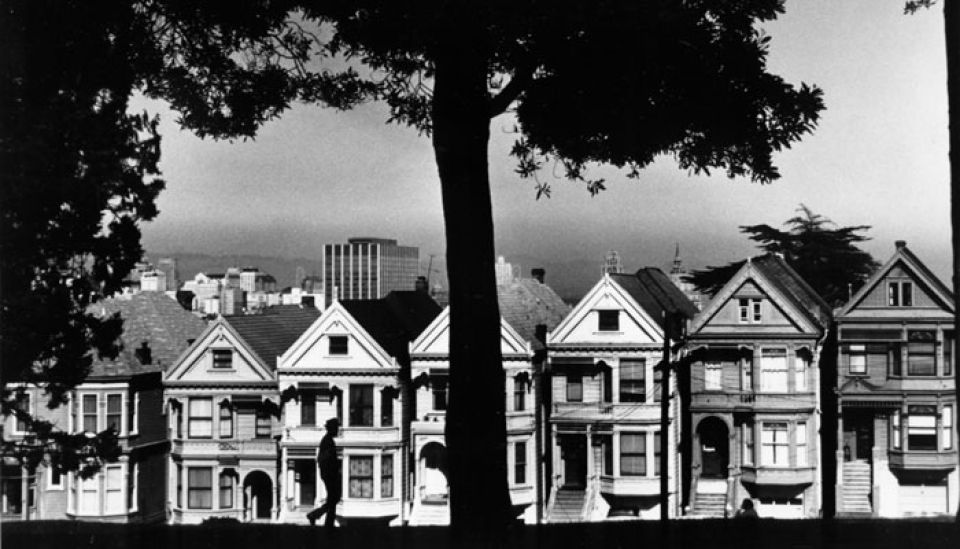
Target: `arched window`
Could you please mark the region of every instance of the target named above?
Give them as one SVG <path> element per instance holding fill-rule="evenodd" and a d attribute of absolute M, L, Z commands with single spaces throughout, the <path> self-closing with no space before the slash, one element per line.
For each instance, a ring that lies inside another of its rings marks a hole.
<path fill-rule="evenodd" d="M 220 403 L 219 410 L 219 437 L 222 439 L 226 439 L 233 438 L 233 413 L 229 401 L 224 401 Z"/>
<path fill-rule="evenodd" d="M 234 507 L 234 497 L 235 475 L 232 470 L 227 469 L 221 472 L 219 476 L 219 509 L 230 509 Z"/>

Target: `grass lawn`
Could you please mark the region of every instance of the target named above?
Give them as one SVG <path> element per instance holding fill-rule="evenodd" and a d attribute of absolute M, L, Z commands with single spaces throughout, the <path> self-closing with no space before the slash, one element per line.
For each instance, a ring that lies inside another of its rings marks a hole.
<path fill-rule="evenodd" d="M 960 547 L 960 528 L 950 520 L 842 520 L 833 522 L 770 520 L 748 521 L 726 520 L 684 520 L 671 522 L 668 542 L 664 544 L 660 523 L 644 521 L 554 525 L 521 527 L 511 532 L 505 546 L 518 549 L 568 548 L 637 549 L 668 546 L 683 549 L 705 547 L 749 549 L 802 549 L 824 547 L 862 548 L 868 549 L 920 547 L 926 549 Z M 192 549 L 228 548 L 233 549 L 313 548 L 336 547 L 374 549 L 454 547 L 448 529 L 439 527 L 393 528 L 353 524 L 330 533 L 321 528 L 306 525 L 221 523 L 191 526 L 171 525 L 136 526 L 72 521 L 38 521 L 34 522 L 4 522 L 0 528 L 3 549 L 80 548 L 100 548 L 107 549 L 169 547 Z"/>

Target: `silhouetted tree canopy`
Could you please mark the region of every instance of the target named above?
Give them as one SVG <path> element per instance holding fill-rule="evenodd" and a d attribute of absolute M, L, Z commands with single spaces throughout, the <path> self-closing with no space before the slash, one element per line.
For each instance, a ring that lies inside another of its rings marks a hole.
<path fill-rule="evenodd" d="M 870 239 L 863 234 L 870 226 L 837 227 L 830 219 L 812 212 L 805 204 L 798 208 L 799 215 L 789 219 L 784 224 L 784 230 L 764 225 L 740 226 L 741 230 L 765 252 L 781 254 L 787 263 L 831 306 L 841 306 L 860 287 L 880 264 L 869 254 L 857 245 Z M 686 278 L 700 291 L 713 296 L 730 280 L 745 262 L 739 261 L 724 266 L 710 267 L 693 273 Z"/>

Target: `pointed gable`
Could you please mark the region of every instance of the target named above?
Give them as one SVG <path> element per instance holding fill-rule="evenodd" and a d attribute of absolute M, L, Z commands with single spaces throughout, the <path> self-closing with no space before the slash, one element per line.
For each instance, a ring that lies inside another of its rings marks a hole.
<path fill-rule="evenodd" d="M 450 347 L 449 343 L 450 309 L 448 305 L 410 346 L 410 357 L 425 356 L 444 357 L 449 356 Z M 532 353 L 532 348 L 530 342 L 526 341 L 506 320 L 501 317 L 501 354 L 505 357 L 529 357 Z"/>
<path fill-rule="evenodd" d="M 952 317 L 955 305 L 951 291 L 907 247 L 903 241 L 898 241 L 895 252 L 887 262 L 871 276 L 863 286 L 840 310 L 838 316 L 842 317 L 862 315 L 874 317 L 925 317 L 934 316 Z M 901 297 L 905 283 L 909 285 L 910 305 L 904 305 Z M 891 299 L 891 292 L 896 292 L 896 300 Z"/>
<path fill-rule="evenodd" d="M 691 334 L 737 332 L 801 333 L 822 334 L 827 328 L 830 317 L 830 308 L 809 285 L 781 258 L 773 253 L 748 259 L 732 278 L 728 281 L 695 318 L 690 329 Z"/>

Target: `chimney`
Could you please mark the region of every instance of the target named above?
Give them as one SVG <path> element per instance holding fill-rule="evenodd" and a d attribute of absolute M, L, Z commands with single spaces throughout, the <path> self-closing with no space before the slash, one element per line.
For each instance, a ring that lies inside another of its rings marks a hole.
<path fill-rule="evenodd" d="M 546 345 L 547 328 L 547 324 L 536 324 L 535 327 L 535 333 L 534 331 L 535 336 L 542 344 Z"/>
<path fill-rule="evenodd" d="M 135 356 L 139 362 L 143 365 L 148 365 L 152 364 L 152 352 L 147 341 L 142 341 L 141 346 L 134 351 Z"/>
<path fill-rule="evenodd" d="M 901 249 L 906 247 L 906 241 L 902 240 L 897 240 L 895 243 L 896 249 Z"/>
<path fill-rule="evenodd" d="M 540 284 L 544 284 L 545 274 L 545 269 L 541 268 L 535 268 L 531 270 L 531 274 L 532 278 L 536 279 Z"/>
<path fill-rule="evenodd" d="M 418 276 L 415 283 L 415 291 L 422 293 L 429 293 L 429 289 L 427 280 L 425 276 Z"/>

